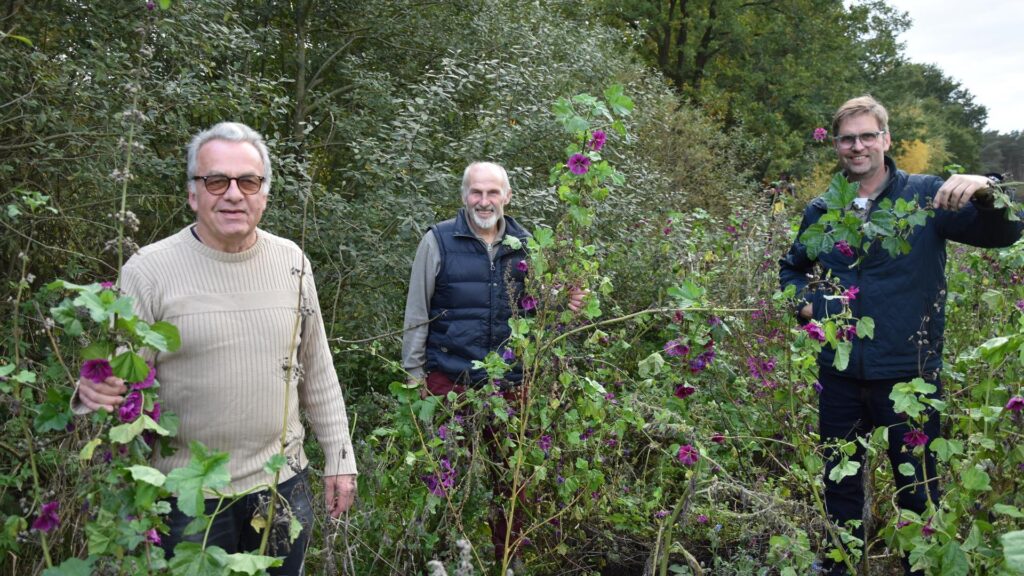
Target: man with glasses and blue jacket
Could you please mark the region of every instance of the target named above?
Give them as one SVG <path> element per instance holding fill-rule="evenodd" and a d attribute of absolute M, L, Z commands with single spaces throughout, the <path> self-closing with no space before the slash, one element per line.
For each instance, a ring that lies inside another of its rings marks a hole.
<path fill-rule="evenodd" d="M 923 514 L 929 499 L 937 503 L 939 489 L 933 457 L 925 445 L 923 467 L 904 438 L 926 444 L 940 435 L 940 421 L 933 408 L 920 431 L 894 410 L 890 394 L 896 384 L 920 378 L 935 385 L 934 397 L 940 397 L 946 290 L 945 268 L 947 240 L 985 248 L 1010 246 L 1021 237 L 1022 223 L 1008 220 L 1006 210 L 993 208 L 993 196 L 987 192 L 995 183 L 985 176 L 957 174 L 944 181 L 936 176 L 903 173 L 886 154 L 891 144 L 887 110 L 871 96 L 862 96 L 845 102 L 834 115 L 832 127 L 834 145 L 844 176 L 857 185 L 858 197 L 844 210 L 866 222 L 882 201 L 901 199 L 931 207 L 935 213 L 909 235 L 910 253 L 892 256 L 876 242 L 867 249 L 839 245 L 811 259 L 799 236 L 829 210 L 823 198 L 816 198 L 806 208 L 796 240 L 780 263 L 781 288 L 793 285 L 803 300 L 797 314 L 802 325 L 838 313 L 844 304 L 814 281 L 828 275 L 846 290 L 857 287 L 847 300 L 855 317 L 872 317 L 875 323 L 874 338 L 853 338 L 849 363 L 843 371 L 833 367 L 835 351 L 826 346 L 819 357 L 819 422 L 821 441 L 826 447 L 825 504 L 830 519 L 840 526 L 861 519 L 865 493 L 859 473 L 834 482 L 828 478 L 842 456 L 831 446 L 869 434 L 876 427 L 888 427 L 888 450 L 900 507 Z M 826 562 L 826 574 L 847 574 L 846 564 Z M 909 463 L 916 471 L 912 477 L 896 471 L 902 463 Z M 864 448 L 858 443 L 852 460 L 864 463 Z M 855 522 L 852 534 L 863 540 L 863 528 Z M 906 574 L 914 574 L 905 561 Z"/>

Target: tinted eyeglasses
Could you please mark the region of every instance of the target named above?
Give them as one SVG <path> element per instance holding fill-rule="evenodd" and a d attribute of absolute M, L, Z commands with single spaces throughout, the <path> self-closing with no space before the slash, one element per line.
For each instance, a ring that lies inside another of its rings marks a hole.
<path fill-rule="evenodd" d="M 885 129 L 880 131 L 868 132 L 857 134 L 848 134 L 836 136 L 833 139 L 840 148 L 852 148 L 854 144 L 858 139 L 864 147 L 871 147 L 878 141 L 879 137 L 887 132 Z"/>
<path fill-rule="evenodd" d="M 195 176 L 192 180 L 202 180 L 207 191 L 211 194 L 217 196 L 225 194 L 229 187 L 232 180 L 236 182 L 238 188 L 244 195 L 252 195 L 260 192 L 265 177 L 253 175 L 248 175 L 236 177 L 231 177 L 220 175 L 211 175 L 209 176 Z"/>

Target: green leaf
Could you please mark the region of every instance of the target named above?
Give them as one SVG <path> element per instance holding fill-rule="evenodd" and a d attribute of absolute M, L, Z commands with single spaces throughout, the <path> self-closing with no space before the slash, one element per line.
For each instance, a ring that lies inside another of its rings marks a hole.
<path fill-rule="evenodd" d="M 167 10 L 170 8 L 171 4 L 171 0 L 159 0 L 159 5 L 162 10 Z"/>
<path fill-rule="evenodd" d="M 861 338 L 869 338 L 873 339 L 874 335 L 875 321 L 870 317 L 861 317 L 857 322 L 856 328 L 857 336 Z"/>
<path fill-rule="evenodd" d="M 191 456 L 190 463 L 186 466 L 171 471 L 166 480 L 166 488 L 178 496 L 178 506 L 181 511 L 192 517 L 199 515 L 204 509 L 205 490 L 226 487 L 230 481 L 230 473 L 228 468 L 229 454 L 225 452 L 209 452 L 201 443 L 193 441 L 189 445 Z"/>
<path fill-rule="evenodd" d="M 133 422 L 116 426 L 109 431 L 109 437 L 112 442 L 123 444 L 128 444 L 138 436 L 145 430 L 150 430 L 155 432 L 161 436 L 166 436 L 171 435 L 169 431 L 154 421 L 150 416 L 143 414 Z"/>
<path fill-rule="evenodd" d="M 535 243 L 537 247 L 543 249 L 552 247 L 554 244 L 554 233 L 552 229 L 543 227 L 534 229 L 530 244 Z"/>
<path fill-rule="evenodd" d="M 80 460 L 85 461 L 91 460 L 96 448 L 102 444 L 102 439 L 98 438 L 94 438 L 85 445 L 80 452 L 79 457 Z"/>
<path fill-rule="evenodd" d="M 181 542 L 174 548 L 174 555 L 168 564 L 175 574 L 187 574 L 191 576 L 223 576 L 229 561 L 229 556 L 222 548 L 215 546 L 210 546 L 204 549 L 200 543 L 190 542 Z"/>
<path fill-rule="evenodd" d="M 988 491 L 992 490 L 990 483 L 990 477 L 985 471 L 975 467 L 969 467 L 962 473 L 961 480 L 965 489 L 975 491 Z"/>
<path fill-rule="evenodd" d="M 837 343 L 833 365 L 837 370 L 842 371 L 846 369 L 849 363 L 850 356 L 852 349 L 852 343 L 848 341 L 842 341 Z"/>
<path fill-rule="evenodd" d="M 114 357 L 111 362 L 111 366 L 115 375 L 127 382 L 140 382 L 144 380 L 148 374 L 150 369 L 147 363 L 142 357 L 135 353 L 130 351 L 126 351 Z"/>
<path fill-rule="evenodd" d="M 166 476 L 158 470 L 149 466 L 139 465 L 134 465 L 127 468 L 134 480 L 141 481 L 151 485 L 159 487 L 164 485 L 166 480 Z"/>
<path fill-rule="evenodd" d="M 1024 530 L 1020 530 L 1001 534 L 1000 539 L 1003 549 L 1003 555 L 1007 568 L 1019 574 L 1024 573 Z"/>
<path fill-rule="evenodd" d="M 950 540 L 940 549 L 940 569 L 938 573 L 941 576 L 967 576 L 969 569 L 967 557 L 956 540 Z"/>
<path fill-rule="evenodd" d="M 654 352 L 638 364 L 638 371 L 641 378 L 648 378 L 659 374 L 666 363 L 659 352 Z"/>
<path fill-rule="evenodd" d="M 857 474 L 860 467 L 860 462 L 844 459 L 840 464 L 834 467 L 829 474 L 829 479 L 838 483 L 844 478 Z"/>
<path fill-rule="evenodd" d="M 991 309 L 996 310 L 1002 307 L 1005 301 L 1005 299 L 1002 293 L 996 290 L 988 289 L 981 295 L 980 299 Z"/>
<path fill-rule="evenodd" d="M 667 291 L 668 295 L 674 298 L 676 306 L 683 309 L 692 307 L 700 303 L 707 290 L 690 280 L 684 280 L 680 285 L 671 287 Z"/>
<path fill-rule="evenodd" d="M 41 433 L 52 431 L 65 431 L 72 418 L 69 402 L 69 389 L 65 394 L 54 388 L 48 388 L 46 392 L 47 401 L 39 405 L 39 411 L 33 422 L 36 430 Z"/>
<path fill-rule="evenodd" d="M 286 457 L 280 453 L 276 453 L 268 459 L 263 468 L 268 474 L 273 475 L 283 468 L 287 461 Z"/>
<path fill-rule="evenodd" d="M 994 505 L 993 510 L 997 513 L 1016 518 L 1024 518 L 1024 512 L 1019 508 L 1015 506 L 998 503 Z"/>
<path fill-rule="evenodd" d="M 914 477 L 916 472 L 913 464 L 908 462 L 904 462 L 899 465 L 898 470 L 903 476 Z"/>
<path fill-rule="evenodd" d="M 582 310 L 585 317 L 591 320 L 598 318 L 602 315 L 599 298 L 596 295 L 592 294 L 586 299 L 586 302 Z"/>
<path fill-rule="evenodd" d="M 942 438 L 935 438 L 929 445 L 930 449 L 935 452 L 940 461 L 945 462 L 949 462 L 952 457 L 956 455 L 963 454 L 963 446 L 962 442 L 954 440 L 949 440 Z"/>
<path fill-rule="evenodd" d="M 227 556 L 226 566 L 233 572 L 238 572 L 250 575 L 261 573 L 272 567 L 280 567 L 283 563 L 283 559 L 248 553 L 235 553 Z M 298 523 L 293 517 L 292 521 Z"/>
<path fill-rule="evenodd" d="M 86 559 L 70 558 L 66 560 L 59 565 L 47 569 L 41 574 L 44 576 L 91 576 L 96 557 L 90 556 Z"/>

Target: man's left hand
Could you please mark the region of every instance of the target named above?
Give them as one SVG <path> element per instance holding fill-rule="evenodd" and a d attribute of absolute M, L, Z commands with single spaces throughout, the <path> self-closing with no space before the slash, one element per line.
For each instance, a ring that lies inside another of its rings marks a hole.
<path fill-rule="evenodd" d="M 326 507 L 328 512 L 332 518 L 337 518 L 351 507 L 354 502 L 357 490 L 356 475 L 352 474 L 344 475 L 328 476 L 324 478 L 325 490 L 324 489 Z"/>
<path fill-rule="evenodd" d="M 967 205 L 977 192 L 988 189 L 992 184 L 986 176 L 975 175 L 957 174 L 950 177 L 939 189 L 934 197 L 933 204 L 936 208 L 956 211 Z"/>
<path fill-rule="evenodd" d="M 569 293 L 569 298 L 568 307 L 574 312 L 578 312 L 582 309 L 584 298 L 589 294 L 589 290 L 587 290 L 575 287 L 571 287 Z"/>

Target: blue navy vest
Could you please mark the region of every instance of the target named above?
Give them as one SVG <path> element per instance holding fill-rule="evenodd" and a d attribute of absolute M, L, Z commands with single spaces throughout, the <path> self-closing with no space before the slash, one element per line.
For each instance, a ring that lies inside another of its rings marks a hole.
<path fill-rule="evenodd" d="M 508 322 L 522 294 L 525 275 L 516 265 L 527 257 L 525 248 L 514 250 L 503 243 L 497 246 L 493 263 L 488 257 L 487 248 L 474 234 L 467 221 L 466 209 L 462 207 L 455 218 L 437 224 L 431 228 L 438 244 L 441 263 L 430 304 L 430 324 L 426 348 L 426 371 L 443 371 L 453 382 L 464 385 L 483 385 L 487 377 L 485 369 L 472 369 L 473 360 L 482 360 L 489 352 L 498 350 L 512 334 Z M 513 218 L 505 216 L 505 234 L 517 237 L 525 244 L 530 236 Z M 521 368 L 517 365 L 505 377 L 511 384 L 522 380 Z"/>

